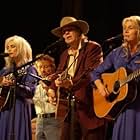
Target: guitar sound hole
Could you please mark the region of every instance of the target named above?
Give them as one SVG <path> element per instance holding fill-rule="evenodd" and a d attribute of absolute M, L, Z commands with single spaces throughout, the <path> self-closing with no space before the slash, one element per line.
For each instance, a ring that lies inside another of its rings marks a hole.
<path fill-rule="evenodd" d="M 113 90 L 114 94 L 117 94 L 119 92 L 120 86 L 120 81 L 116 81 L 114 85 Z"/>
<path fill-rule="evenodd" d="M 116 81 L 114 85 L 113 90 L 106 98 L 107 101 L 112 102 L 116 99 L 119 94 L 120 90 L 119 92 L 120 86 L 120 82 L 118 81 Z"/>

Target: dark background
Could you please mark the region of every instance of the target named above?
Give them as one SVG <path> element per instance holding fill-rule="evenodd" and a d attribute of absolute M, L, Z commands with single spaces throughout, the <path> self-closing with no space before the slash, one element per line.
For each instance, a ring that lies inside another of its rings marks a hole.
<path fill-rule="evenodd" d="M 44 1 L 40 0 L 39 1 L 35 0 L 22 0 L 17 1 L 13 0 L 11 1 L 6 0 L 0 3 L 0 52 L 3 52 L 5 39 L 10 36 L 15 34 L 20 35 L 24 37 L 29 41 L 32 46 L 33 52 L 33 56 L 39 53 L 42 53 L 44 49 L 46 49 L 50 44 L 54 42 L 58 39 L 50 33 L 51 29 L 59 26 L 60 21 L 63 16 L 73 16 L 78 19 L 82 19 L 87 21 L 90 26 L 90 30 L 88 34 L 90 40 L 94 40 L 100 43 L 103 47 L 103 51 L 107 51 L 109 44 L 104 44 L 104 40 L 111 37 L 121 33 L 122 29 L 121 23 L 123 18 L 132 15 L 140 15 L 140 4 L 139 0 L 81 0 L 48 0 Z M 59 46 L 54 57 L 57 58 L 59 54 Z M 3 65 L 3 61 L 0 57 L 0 65 Z"/>

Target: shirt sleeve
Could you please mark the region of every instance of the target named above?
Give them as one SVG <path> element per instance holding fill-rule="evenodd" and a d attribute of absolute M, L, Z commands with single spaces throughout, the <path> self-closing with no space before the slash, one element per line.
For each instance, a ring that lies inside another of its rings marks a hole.
<path fill-rule="evenodd" d="M 94 81 L 101 78 L 101 74 L 107 71 L 113 67 L 113 58 L 114 54 L 113 56 L 113 51 L 109 53 L 101 64 L 97 66 L 98 67 L 94 69 L 91 73 L 92 80 Z"/>

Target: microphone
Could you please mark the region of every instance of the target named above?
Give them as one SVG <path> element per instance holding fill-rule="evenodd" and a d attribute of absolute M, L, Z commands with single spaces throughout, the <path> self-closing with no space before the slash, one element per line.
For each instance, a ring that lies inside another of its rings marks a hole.
<path fill-rule="evenodd" d="M 0 53 L 0 57 L 8 57 L 10 55 L 7 53 Z"/>
<path fill-rule="evenodd" d="M 111 42 L 117 40 L 115 41 L 119 40 L 122 40 L 123 39 L 123 35 L 121 34 L 119 34 L 115 36 L 107 39 L 106 38 L 105 42 Z"/>
<path fill-rule="evenodd" d="M 65 47 L 64 42 L 64 38 L 60 38 L 48 46 L 47 47 L 44 51 L 44 54 L 49 53 L 51 53 L 57 51 L 57 47 L 60 46 L 62 48 L 64 45 Z M 59 49 L 60 49 L 60 48 L 59 47 Z"/>
<path fill-rule="evenodd" d="M 50 49 L 51 47 L 55 46 L 64 41 L 64 39 L 62 38 L 60 38 L 54 42 L 47 47 L 47 49 Z"/>
<path fill-rule="evenodd" d="M 58 44 L 59 43 L 63 42 L 64 40 L 64 38 L 60 37 L 62 38 L 60 38 L 48 46 L 51 47 Z"/>
<path fill-rule="evenodd" d="M 45 80 L 42 78 L 38 76 L 31 73 L 29 73 L 29 75 L 37 79 L 37 80 L 41 80 L 42 81 L 48 86 L 52 85 L 51 84 L 51 81 L 49 80 Z"/>
<path fill-rule="evenodd" d="M 62 37 L 60 38 L 53 43 L 52 42 L 52 46 L 54 43 L 54 45 L 63 41 L 64 41 L 64 38 Z"/>

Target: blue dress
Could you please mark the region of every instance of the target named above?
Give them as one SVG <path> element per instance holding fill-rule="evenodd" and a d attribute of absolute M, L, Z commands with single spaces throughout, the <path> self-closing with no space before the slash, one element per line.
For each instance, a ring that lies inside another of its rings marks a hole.
<path fill-rule="evenodd" d="M 122 112 L 120 114 L 117 118 L 114 123 L 113 131 L 112 140 L 140 140 L 140 95 L 139 78 L 136 79 L 138 85 L 137 88 L 137 96 L 133 103 L 129 104 L 126 109 Z M 96 79 L 100 79 L 101 74 L 104 73 L 109 70 L 114 70 L 114 71 L 120 68 L 120 67 L 124 67 L 126 69 L 133 71 L 140 69 L 140 51 L 134 54 L 135 55 L 130 55 L 129 50 L 123 47 L 118 47 L 110 52 L 106 57 L 103 63 L 100 65 L 93 71 L 91 76 L 92 76 L 94 82 Z M 133 95 L 133 92 L 132 93 Z"/>
<path fill-rule="evenodd" d="M 17 85 L 14 93 L 16 94 L 15 107 L 13 105 L 12 107 L 7 109 L 0 112 L 0 140 L 30 140 L 32 139 L 31 128 L 31 104 L 30 100 L 33 96 L 36 85 L 36 80 L 32 77 L 28 75 L 28 72 L 36 74 L 36 71 L 34 67 L 30 66 L 27 69 L 27 74 L 23 75 L 22 76 L 17 78 Z M 8 71 L 9 70 L 3 69 L 0 71 L 0 75 L 5 75 Z M 15 111 L 13 110 L 15 109 Z M 14 134 L 14 138 L 13 136 Z"/>

